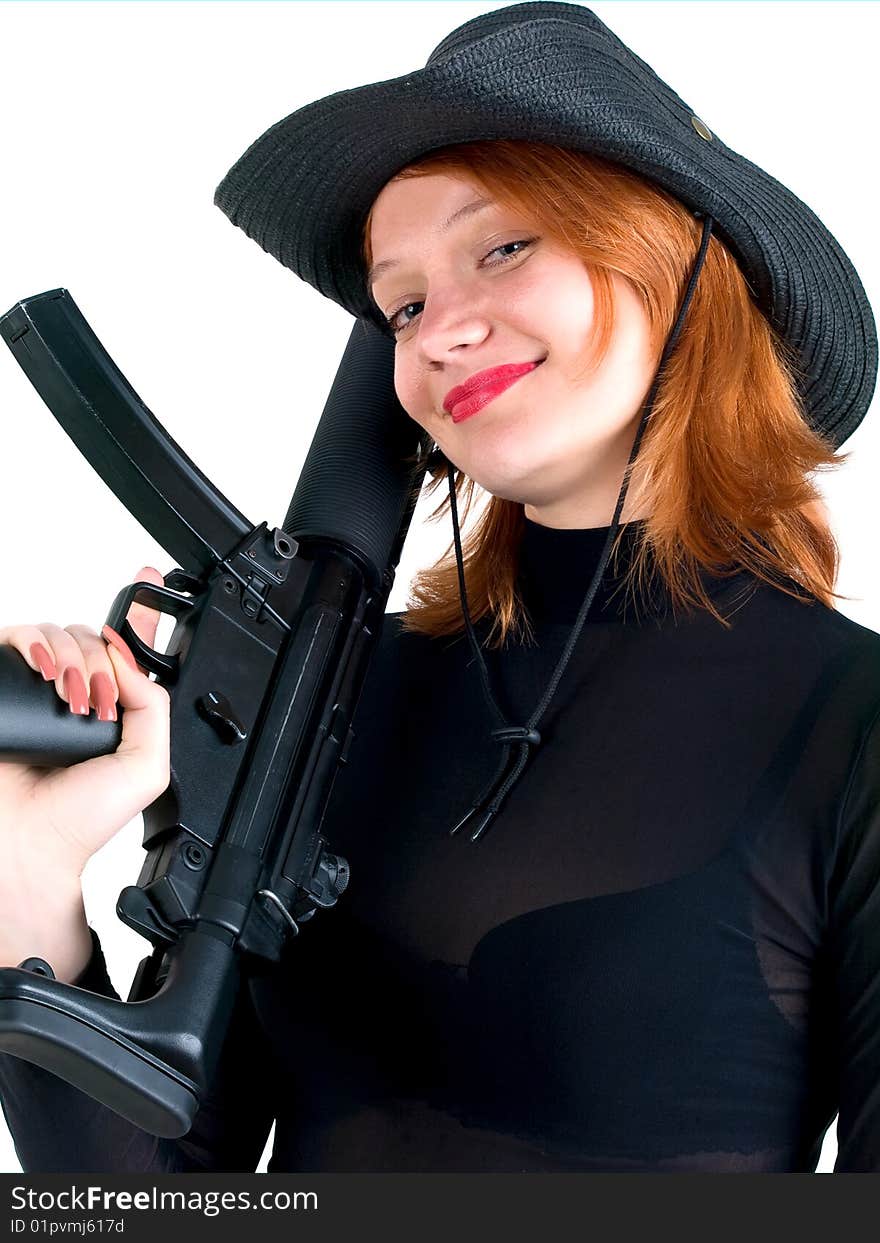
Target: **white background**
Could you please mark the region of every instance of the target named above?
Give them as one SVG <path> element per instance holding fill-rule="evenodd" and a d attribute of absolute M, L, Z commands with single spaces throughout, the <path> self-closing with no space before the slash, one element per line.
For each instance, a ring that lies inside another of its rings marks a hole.
<path fill-rule="evenodd" d="M 351 318 L 259 249 L 212 204 L 213 188 L 248 145 L 272 123 L 320 95 L 406 73 L 423 64 L 434 45 L 457 24 L 500 4 L 445 2 L 107 2 L 0 3 L 0 178 L 0 314 L 24 296 L 65 286 L 137 392 L 198 465 L 252 521 L 281 522 L 351 326 Z M 787 184 L 821 217 L 853 259 L 875 308 L 880 306 L 880 251 L 875 234 L 876 58 L 880 13 L 875 3 L 597 2 L 593 10 L 670 84 L 720 138 Z M 5 348 L 0 353 L 0 522 L 5 533 L 0 606 L 2 621 L 85 622 L 99 629 L 116 592 L 147 562 L 166 572 L 172 564 L 101 482 L 62 432 Z M 840 608 L 862 624 L 880 630 L 880 585 L 876 570 L 878 430 L 871 413 L 846 445 L 853 456 L 822 484 L 844 558 L 839 589 L 852 597 Z M 112 976 L 123 997 L 146 943 L 118 921 L 113 910 L 119 889 L 136 879 L 141 859 L 139 818 L 91 862 L 85 876 L 87 914 L 102 936 Z M 451 536 L 448 523 L 425 528 L 423 504 L 411 531 L 389 608 L 402 609 L 412 572 L 443 552 Z M 0 1135 L 0 1170 L 20 1169 L 5 1128 Z M 830 1170 L 834 1156 L 833 1127 L 819 1169 Z"/>

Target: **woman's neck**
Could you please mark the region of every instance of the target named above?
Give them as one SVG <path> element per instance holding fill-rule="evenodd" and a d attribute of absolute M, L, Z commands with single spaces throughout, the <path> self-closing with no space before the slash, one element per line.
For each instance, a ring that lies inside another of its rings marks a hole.
<path fill-rule="evenodd" d="M 530 522 L 553 529 L 568 530 L 607 529 L 611 524 L 613 513 L 616 508 L 619 491 L 619 485 L 612 495 L 609 491 L 608 497 L 595 495 L 585 500 L 581 498 L 564 498 L 539 506 L 525 504 L 523 508 L 524 515 Z M 648 515 L 647 507 L 639 505 L 628 496 L 624 502 L 619 525 L 624 525 L 634 521 L 643 521 Z"/>

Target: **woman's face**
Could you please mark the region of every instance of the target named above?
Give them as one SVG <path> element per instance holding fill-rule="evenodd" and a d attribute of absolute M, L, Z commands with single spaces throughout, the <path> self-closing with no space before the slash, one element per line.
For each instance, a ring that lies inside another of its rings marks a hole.
<path fill-rule="evenodd" d="M 640 415 L 658 363 L 650 349 L 648 315 L 628 281 L 614 275 L 616 326 L 604 364 L 583 379 L 594 316 L 592 283 L 582 261 L 526 223 L 519 212 L 489 199 L 469 181 L 441 174 L 387 182 L 374 203 L 371 232 L 373 298 L 396 330 L 395 389 L 405 411 L 431 435 L 450 461 L 493 495 L 522 503 L 529 519 L 551 527 L 582 527 L 610 525 Z M 514 382 L 478 384 L 475 398 L 444 408 L 448 393 L 486 370 L 526 364 Z M 622 520 L 642 517 L 627 495 Z"/>

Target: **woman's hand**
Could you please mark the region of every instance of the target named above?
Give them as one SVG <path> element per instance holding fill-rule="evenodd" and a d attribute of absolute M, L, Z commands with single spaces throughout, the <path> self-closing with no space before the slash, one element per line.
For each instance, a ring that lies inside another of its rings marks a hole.
<path fill-rule="evenodd" d="M 30 667 L 55 683 L 56 692 L 75 712 L 95 708 L 104 719 L 117 719 L 117 704 L 123 709 L 121 742 L 115 752 L 56 770 L 0 761 L 0 965 L 8 966 L 34 955 L 47 959 L 58 978 L 74 978 L 87 963 L 91 945 L 83 910 L 80 879 L 85 864 L 109 839 L 164 791 L 170 780 L 169 696 L 165 689 L 137 668 L 127 644 L 117 647 L 86 626 L 43 624 L 0 627 L 0 641 L 16 649 Z M 152 647 L 161 614 L 135 603 L 127 616 L 136 634 Z M 162 585 L 163 578 L 156 568 L 144 567 L 135 579 Z"/>

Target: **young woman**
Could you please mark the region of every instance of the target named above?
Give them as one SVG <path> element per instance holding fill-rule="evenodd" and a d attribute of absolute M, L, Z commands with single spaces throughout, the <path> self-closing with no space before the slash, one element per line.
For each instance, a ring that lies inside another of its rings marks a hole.
<path fill-rule="evenodd" d="M 328 296 L 394 334 L 399 400 L 437 443 L 436 480 L 449 483 L 456 553 L 417 577 L 409 610 L 389 616 L 355 723 L 358 741 L 335 787 L 327 834 L 352 865 L 351 890 L 282 968 L 248 981 L 212 1092 L 182 1141 L 148 1136 L 35 1066 L 0 1058 L 0 1096 L 25 1169 L 166 1171 L 253 1169 L 275 1118 L 272 1170 L 655 1171 L 789 1172 L 814 1170 L 824 1132 L 838 1111 L 839 1171 L 880 1170 L 880 638 L 833 609 L 837 550 L 810 474 L 841 462 L 837 449 L 868 409 L 877 367 L 873 318 L 857 276 L 832 236 L 790 192 L 733 152 L 586 9 L 542 2 L 501 9 L 453 31 L 419 73 L 319 101 L 275 126 L 246 152 L 218 189 L 217 204 L 268 250 Z M 167 694 L 129 665 L 117 635 L 22 624 L 0 635 L 55 684 L 73 710 L 126 708 L 119 753 L 47 776 L 5 765 L 2 961 L 40 954 L 64 980 L 111 992 L 98 939 L 83 917 L 77 879 L 88 856 L 168 782 Z M 489 500 L 462 546 L 456 506 L 477 484 Z M 33 901 L 50 857 L 58 869 L 48 912 Z M 156 618 L 141 609 L 131 622 L 151 642 Z"/>

